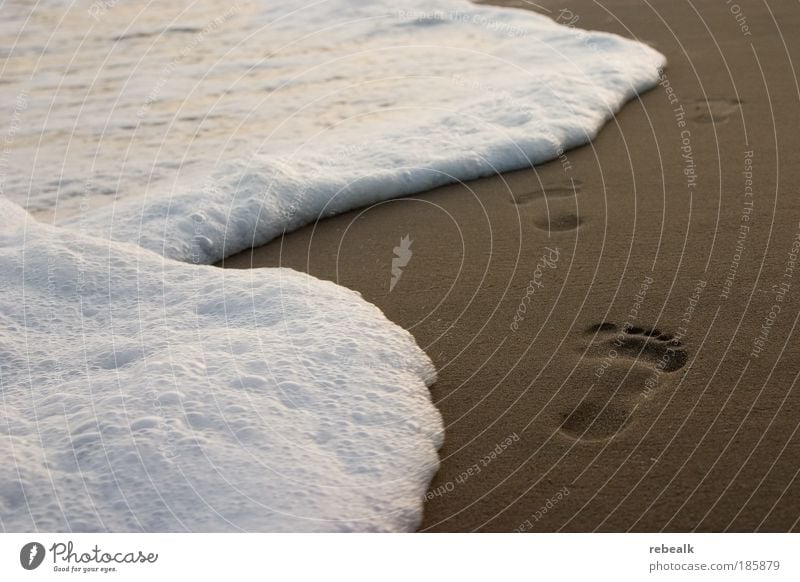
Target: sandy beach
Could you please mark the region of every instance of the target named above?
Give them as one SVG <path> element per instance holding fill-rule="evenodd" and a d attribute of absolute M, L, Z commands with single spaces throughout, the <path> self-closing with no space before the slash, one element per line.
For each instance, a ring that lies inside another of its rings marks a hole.
<path fill-rule="evenodd" d="M 721 1 L 647 3 L 634 0 L 579 1 L 565 6 L 552 0 L 536 5 L 520 0 L 506 5 L 536 10 L 575 28 L 607 31 L 646 42 L 668 57 L 661 85 L 627 104 L 593 142 L 542 166 L 456 185 L 327 218 L 256 249 L 225 259 L 225 268 L 288 266 L 358 291 L 396 323 L 410 331 L 439 371 L 431 394 L 446 423 L 440 470 L 425 497 L 424 531 L 796 531 L 800 526 L 799 343 L 800 265 L 799 135 L 800 91 L 792 70 L 800 51 L 796 36 L 800 15 L 796 2 L 750 5 Z"/>

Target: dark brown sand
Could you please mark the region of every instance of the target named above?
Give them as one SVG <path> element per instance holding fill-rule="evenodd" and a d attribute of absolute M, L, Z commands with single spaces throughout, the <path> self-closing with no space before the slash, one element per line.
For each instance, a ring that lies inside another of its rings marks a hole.
<path fill-rule="evenodd" d="M 669 58 L 665 84 L 628 104 L 591 145 L 567 153 L 564 158 L 536 168 L 440 189 L 328 219 L 224 262 L 227 267 L 289 266 L 360 291 L 393 321 L 410 330 L 440 370 L 431 392 L 447 423 L 441 470 L 431 485 L 422 531 L 798 531 L 800 515 L 800 340 L 800 268 L 789 255 L 800 248 L 800 93 L 793 65 L 800 57 L 800 5 L 793 2 L 727 4 L 725 0 L 650 2 L 639 0 L 575 1 L 569 15 L 556 0 L 541 0 L 539 7 L 521 0 L 507 4 L 547 12 L 585 28 L 610 31 L 650 43 Z M 390 293 L 392 250 L 407 233 L 413 241 L 411 258 Z"/>

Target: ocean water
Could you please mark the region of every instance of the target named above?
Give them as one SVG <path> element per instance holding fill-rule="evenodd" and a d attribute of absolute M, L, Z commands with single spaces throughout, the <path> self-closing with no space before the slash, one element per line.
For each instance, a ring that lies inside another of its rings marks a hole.
<path fill-rule="evenodd" d="M 627 100 L 656 84 L 664 58 L 648 46 L 612 35 L 576 30 L 529 11 L 473 5 L 463 0 L 408 1 L 238 2 L 202 1 L 187 5 L 101 0 L 4 3 L 0 32 L 0 106 L 6 121 L 0 163 L 0 319 L 0 383 L 4 396 L 0 426 L 0 461 L 13 469 L 0 477 L 0 525 L 5 530 L 348 530 L 412 530 L 420 523 L 424 490 L 437 467 L 443 426 L 426 388 L 435 378 L 432 364 L 413 339 L 355 293 L 282 268 L 226 273 L 205 265 L 324 216 L 448 183 L 541 163 L 589 140 Z"/>

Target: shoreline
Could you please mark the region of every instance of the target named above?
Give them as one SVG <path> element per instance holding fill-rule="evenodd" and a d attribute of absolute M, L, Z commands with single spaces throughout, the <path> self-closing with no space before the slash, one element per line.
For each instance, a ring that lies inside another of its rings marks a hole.
<path fill-rule="evenodd" d="M 581 531 L 797 531 L 800 512 L 798 409 L 800 291 L 787 273 L 798 235 L 800 166 L 790 158 L 800 145 L 794 129 L 777 120 L 800 118 L 800 95 L 795 80 L 786 75 L 800 48 L 781 34 L 800 25 L 800 14 L 790 6 L 733 15 L 725 3 L 703 5 L 700 13 L 687 6 L 632 7 L 626 0 L 611 0 L 602 6 L 583 0 L 569 10 L 574 25 L 643 40 L 668 57 L 663 83 L 627 104 L 592 142 L 544 165 L 389 201 L 329 218 L 222 262 L 229 268 L 288 266 L 356 290 L 414 336 L 436 365 L 439 377 L 430 392 L 446 423 L 440 470 L 428 490 L 445 492 L 426 500 L 422 531 Z M 392 286 L 394 250 L 406 236 L 411 252 Z M 484 466 L 482 460 L 511 434 L 520 437 Z M 535 273 L 547 248 L 557 248 L 559 260 Z M 565 488 L 569 492 L 541 514 L 540 508 Z M 645 295 L 636 302 L 643 281 L 651 281 Z M 558 14 L 554 1 L 541 8 Z M 480 470 L 457 480 L 477 464 Z"/>

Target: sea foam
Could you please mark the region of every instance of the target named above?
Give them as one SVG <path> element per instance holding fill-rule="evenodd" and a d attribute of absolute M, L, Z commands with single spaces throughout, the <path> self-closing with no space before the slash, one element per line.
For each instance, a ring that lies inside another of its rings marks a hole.
<path fill-rule="evenodd" d="M 93 4 L 84 3 L 70 9 L 60 3 L 42 9 L 35 24 L 26 24 L 0 88 L 14 106 L 14 91 L 25 98 L 9 154 L 15 169 L 3 190 L 33 212 L 54 213 L 57 221 L 117 240 L 130 241 L 177 260 L 211 263 L 321 217 L 441 185 L 540 163 L 589 140 L 626 100 L 656 84 L 663 57 L 647 46 L 617 36 L 574 29 L 529 11 L 473 5 L 462 0 L 408 1 L 328 1 L 305 7 L 287 0 L 275 2 L 201 2 L 189 12 L 157 5 L 115 4 L 90 19 Z M 7 40 L 21 23 L 11 17 L 2 26 Z"/>
<path fill-rule="evenodd" d="M 7 52 L 0 87 L 7 126 L 2 159 L 0 211 L 0 386 L 4 398 L 0 426 L 0 525 L 7 531 L 411 530 L 420 524 L 424 490 L 437 467 L 443 426 L 426 387 L 434 379 L 433 365 L 410 337 L 352 291 L 283 268 L 225 272 L 205 265 L 327 215 L 448 183 L 540 163 L 589 140 L 625 101 L 656 84 L 664 58 L 647 46 L 609 34 L 578 31 L 531 12 L 474 5 L 458 0 L 408 2 L 332 0 L 303 7 L 291 2 L 197 2 L 191 6 L 79 1 L 6 5 L 0 35 Z"/>
<path fill-rule="evenodd" d="M 352 290 L 287 269 L 227 270 L 172 261 L 137 246 L 85 236 L 77 232 L 36 222 L 17 206 L 0 197 L 0 326 L 0 464 L 0 526 L 6 531 L 401 531 L 415 528 L 420 522 L 424 489 L 438 467 L 437 450 L 442 440 L 442 422 L 426 388 L 436 377 L 431 362 L 410 336 Z"/>

